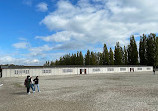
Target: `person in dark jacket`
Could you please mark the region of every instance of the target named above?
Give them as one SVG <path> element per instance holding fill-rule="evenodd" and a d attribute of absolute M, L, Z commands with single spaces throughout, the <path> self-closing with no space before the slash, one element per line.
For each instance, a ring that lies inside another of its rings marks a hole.
<path fill-rule="evenodd" d="M 25 83 L 24 84 L 27 89 L 27 94 L 30 94 L 30 85 L 31 81 L 30 76 L 27 76 L 26 80 L 25 78 Z"/>
<path fill-rule="evenodd" d="M 155 70 L 153 68 L 153 73 L 155 76 Z"/>
<path fill-rule="evenodd" d="M 37 86 L 38 92 L 40 92 L 39 85 L 39 79 L 37 75 L 36 78 L 32 81 L 34 81 L 34 92 Z"/>

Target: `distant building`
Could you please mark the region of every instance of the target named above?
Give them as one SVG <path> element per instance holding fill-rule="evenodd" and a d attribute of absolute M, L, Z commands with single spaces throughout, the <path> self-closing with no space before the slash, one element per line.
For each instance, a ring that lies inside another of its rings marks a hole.
<path fill-rule="evenodd" d="M 55 75 L 65 75 L 86 74 L 91 74 L 112 73 L 129 72 L 138 72 L 149 71 L 153 71 L 153 67 L 151 66 L 114 66 L 108 66 L 104 65 L 106 66 L 58 66 L 54 67 L 38 66 L 1 66 L 0 69 L 0 77 L 18 77 L 30 75 L 31 76 L 38 76 Z"/>

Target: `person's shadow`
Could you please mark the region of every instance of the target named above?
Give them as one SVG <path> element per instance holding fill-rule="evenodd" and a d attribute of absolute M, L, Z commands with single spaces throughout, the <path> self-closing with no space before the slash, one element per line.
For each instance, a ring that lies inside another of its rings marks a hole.
<path fill-rule="evenodd" d="M 17 95 L 27 95 L 27 93 L 23 91 L 24 92 L 18 92 L 12 93 L 10 94 Z"/>

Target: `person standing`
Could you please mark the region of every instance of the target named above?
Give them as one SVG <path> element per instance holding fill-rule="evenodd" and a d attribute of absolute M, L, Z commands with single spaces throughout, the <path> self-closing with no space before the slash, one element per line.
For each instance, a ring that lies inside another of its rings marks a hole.
<path fill-rule="evenodd" d="M 38 91 L 39 92 L 40 92 L 39 85 L 39 79 L 37 75 L 36 78 L 32 81 L 34 81 L 34 92 L 36 87 L 37 87 Z"/>
<path fill-rule="evenodd" d="M 28 77 L 26 78 L 24 84 L 27 89 L 27 94 L 30 94 L 30 83 L 31 81 L 30 76 L 26 76 Z"/>
<path fill-rule="evenodd" d="M 153 73 L 155 76 L 155 69 L 153 69 Z"/>
<path fill-rule="evenodd" d="M 34 84 L 31 76 L 30 79 L 30 86 L 34 94 L 35 90 L 34 92 L 35 88 L 34 90 Z"/>

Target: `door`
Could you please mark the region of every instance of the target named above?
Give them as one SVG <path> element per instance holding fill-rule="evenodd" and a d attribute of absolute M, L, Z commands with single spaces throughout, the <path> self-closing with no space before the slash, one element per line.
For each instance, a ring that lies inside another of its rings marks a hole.
<path fill-rule="evenodd" d="M 0 78 L 2 78 L 2 69 L 0 69 Z"/>
<path fill-rule="evenodd" d="M 80 74 L 82 74 L 82 69 L 80 69 Z"/>
<path fill-rule="evenodd" d="M 133 71 L 134 73 L 134 69 L 133 67 Z"/>
<path fill-rule="evenodd" d="M 130 72 L 134 72 L 134 68 L 130 68 Z"/>
<path fill-rule="evenodd" d="M 86 68 L 84 71 L 85 75 L 86 73 Z"/>

